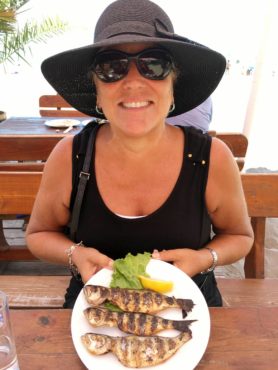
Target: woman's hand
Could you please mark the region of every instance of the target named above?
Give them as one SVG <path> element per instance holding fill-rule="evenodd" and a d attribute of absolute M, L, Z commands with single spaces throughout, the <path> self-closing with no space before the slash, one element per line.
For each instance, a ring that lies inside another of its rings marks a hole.
<path fill-rule="evenodd" d="M 103 268 L 112 269 L 113 264 L 113 260 L 100 252 L 94 248 L 79 246 L 73 251 L 72 256 L 72 261 L 77 268 L 82 278 L 84 284 L 96 273 Z"/>
<path fill-rule="evenodd" d="M 178 267 L 180 269 L 184 272 L 191 277 L 199 273 L 207 268 L 208 260 L 207 260 L 210 256 L 208 251 L 188 249 L 189 248 L 181 248 L 183 249 L 166 250 L 160 251 L 154 250 L 152 254 L 153 258 L 168 262 L 172 262 L 174 266 Z"/>

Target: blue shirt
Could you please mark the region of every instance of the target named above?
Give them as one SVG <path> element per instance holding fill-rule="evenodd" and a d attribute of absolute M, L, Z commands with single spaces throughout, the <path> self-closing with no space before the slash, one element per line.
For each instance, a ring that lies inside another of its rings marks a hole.
<path fill-rule="evenodd" d="M 212 119 L 212 103 L 211 96 L 198 106 L 191 110 L 180 115 L 175 116 L 166 118 L 166 122 L 172 125 L 188 126 L 192 126 L 205 132 L 209 131 L 209 126 Z"/>

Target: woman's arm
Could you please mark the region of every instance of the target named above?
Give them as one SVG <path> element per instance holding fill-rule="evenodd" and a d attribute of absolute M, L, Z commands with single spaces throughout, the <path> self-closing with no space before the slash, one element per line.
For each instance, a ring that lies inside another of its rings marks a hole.
<path fill-rule="evenodd" d="M 212 241 L 206 246 L 215 250 L 218 256 L 218 265 L 225 265 L 230 264 L 240 259 L 248 254 L 253 244 L 253 233 L 248 214 L 240 177 L 240 173 L 236 163 L 228 147 L 220 140 L 213 138 L 211 149 L 209 174 L 206 191 L 206 200 L 207 208 L 211 218 L 215 235 Z M 190 249 L 179 249 L 159 252 L 159 254 L 154 253 L 154 257 L 167 261 L 171 261 L 189 275 L 193 276 L 198 273 L 207 269 L 212 265 L 213 259 L 209 250 L 203 248 L 197 251 Z"/>
<path fill-rule="evenodd" d="M 68 265 L 68 257 L 66 251 L 74 243 L 62 232 L 70 219 L 70 212 L 69 207 L 72 188 L 72 136 L 59 142 L 50 155 L 46 163 L 41 183 L 34 205 L 26 234 L 27 245 L 33 254 L 40 259 L 61 264 Z M 100 253 L 95 248 L 89 248 L 79 247 L 74 250 L 72 257 L 73 262 L 78 268 L 84 282 L 88 280 L 91 276 L 101 268 L 111 264 L 111 259 Z"/>

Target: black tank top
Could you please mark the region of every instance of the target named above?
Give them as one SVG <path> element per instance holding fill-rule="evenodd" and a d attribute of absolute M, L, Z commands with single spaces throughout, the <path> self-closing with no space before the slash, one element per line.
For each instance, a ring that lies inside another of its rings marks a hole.
<path fill-rule="evenodd" d="M 211 141 L 210 136 L 190 127 L 181 127 L 185 136 L 185 141 L 183 161 L 180 173 L 172 192 L 162 205 L 155 211 L 147 216 L 131 219 L 118 216 L 109 210 L 102 199 L 97 186 L 94 168 L 94 159 L 95 153 L 94 146 L 90 170 L 90 175 L 83 199 L 78 228 L 76 242 L 82 241 L 87 246 L 92 246 L 113 259 L 122 258 L 129 252 L 133 254 L 165 249 L 188 248 L 197 250 L 203 247 L 210 241 L 211 229 L 211 222 L 207 210 L 205 200 L 205 192 L 208 175 Z M 79 174 L 82 169 L 88 138 L 94 124 L 90 124 L 73 138 L 73 187 L 71 199 L 71 211 L 77 190 Z M 205 275 L 198 275 L 192 279 L 199 285 L 203 284 Z M 68 290 L 69 296 L 73 291 L 73 287 Z M 215 281 L 212 273 L 209 279 Z"/>

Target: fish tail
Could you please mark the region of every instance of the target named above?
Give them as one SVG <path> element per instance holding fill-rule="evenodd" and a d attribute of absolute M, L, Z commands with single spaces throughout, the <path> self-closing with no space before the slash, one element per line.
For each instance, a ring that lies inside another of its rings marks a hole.
<path fill-rule="evenodd" d="M 198 320 L 181 320 L 179 321 L 173 321 L 173 328 L 179 331 L 184 332 L 190 332 L 189 326 L 194 322 Z"/>
<path fill-rule="evenodd" d="M 180 298 L 176 300 L 178 305 L 182 310 L 182 316 L 184 319 L 187 315 L 187 313 L 191 311 L 194 305 L 193 301 L 190 299 L 182 299 Z"/>

